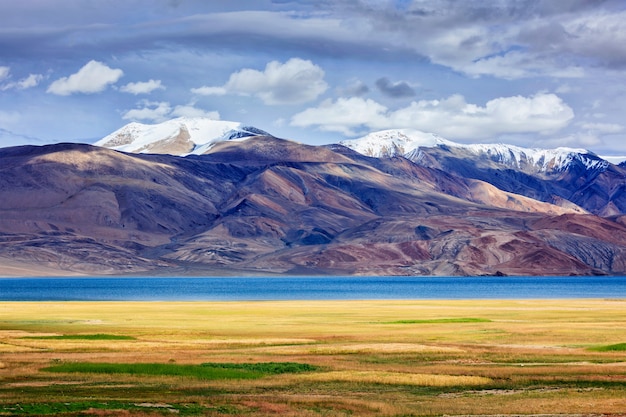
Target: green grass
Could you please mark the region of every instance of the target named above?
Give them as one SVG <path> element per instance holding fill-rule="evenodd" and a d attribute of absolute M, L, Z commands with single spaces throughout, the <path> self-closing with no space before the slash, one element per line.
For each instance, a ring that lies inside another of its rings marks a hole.
<path fill-rule="evenodd" d="M 309 364 L 290 362 L 263 362 L 259 363 L 204 363 L 200 366 L 211 368 L 224 369 L 242 370 L 254 372 L 259 372 L 266 375 L 274 375 L 292 373 L 312 372 L 320 369 L 320 368 Z"/>
<path fill-rule="evenodd" d="M 307 364 L 271 362 L 272 363 L 251 363 L 247 364 L 225 363 L 207 363 L 199 365 L 188 365 L 153 363 L 67 363 L 43 368 L 42 371 L 62 373 L 86 373 L 109 374 L 151 375 L 188 377 L 206 380 L 245 379 L 256 379 L 264 376 L 289 373 L 310 372 L 319 368 Z"/>
<path fill-rule="evenodd" d="M 491 320 L 482 318 L 445 318 L 441 319 L 426 319 L 404 320 L 400 320 L 385 322 L 382 324 L 435 324 L 458 323 L 484 323 L 491 322 Z"/>
<path fill-rule="evenodd" d="M 136 340 L 136 338 L 129 336 L 122 335 L 104 334 L 71 334 L 69 335 L 47 336 L 31 336 L 23 337 L 23 339 L 53 340 Z"/>
<path fill-rule="evenodd" d="M 600 352 L 619 351 L 626 351 L 626 343 L 618 343 L 620 344 L 615 344 L 611 345 L 601 346 L 590 348 L 589 350 Z"/>

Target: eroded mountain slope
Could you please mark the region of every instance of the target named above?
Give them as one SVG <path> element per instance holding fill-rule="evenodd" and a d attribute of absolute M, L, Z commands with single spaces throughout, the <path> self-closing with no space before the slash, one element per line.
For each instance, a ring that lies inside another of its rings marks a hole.
<path fill-rule="evenodd" d="M 434 167 L 419 166 L 402 157 L 387 159 L 369 158 L 341 146 L 315 147 L 264 136 L 215 144 L 206 155 L 184 156 L 126 154 L 103 148 L 72 144 L 0 149 L 0 257 L 27 268 L 94 274 L 252 274 L 285 273 L 472 275 L 489 274 L 616 274 L 625 272 L 626 226 L 588 213 L 574 205 L 561 207 L 503 191 L 479 180 L 463 178 Z"/>

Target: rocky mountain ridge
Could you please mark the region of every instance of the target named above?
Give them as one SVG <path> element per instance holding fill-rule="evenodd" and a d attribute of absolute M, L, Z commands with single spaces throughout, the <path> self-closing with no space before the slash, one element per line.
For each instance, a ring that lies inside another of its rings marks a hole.
<path fill-rule="evenodd" d="M 606 217 L 626 214 L 626 172 L 623 165 L 615 165 L 587 150 L 567 148 L 547 149 L 531 149 L 501 144 L 475 144 L 467 145 L 455 143 L 430 134 L 407 130 L 390 130 L 371 134 L 361 138 L 341 143 L 366 155 L 378 157 L 402 156 L 421 166 L 442 170 L 450 174 L 485 181 L 504 191 L 518 194 L 541 201 L 564 206 L 577 206 L 591 213 Z"/>
<path fill-rule="evenodd" d="M 0 149 L 0 265 L 10 265 L 11 270 L 90 274 L 212 275 L 243 274 L 478 275 L 564 275 L 624 274 L 626 270 L 626 221 L 621 213 L 604 218 L 568 200 L 542 201 L 498 187 L 486 181 L 462 173 L 482 172 L 475 163 L 451 169 L 459 155 L 442 147 L 432 148 L 441 154 L 427 152 L 418 164 L 403 156 L 372 158 L 341 145 L 311 146 L 259 134 L 244 140 L 217 140 L 200 155 L 136 154 L 87 145 L 60 144 L 37 147 L 27 146 Z M 599 197 L 601 185 L 611 184 L 617 191 L 623 168 L 611 165 L 589 185 Z M 570 169 L 555 180 L 554 189 L 569 176 L 575 180 L 575 171 Z"/>

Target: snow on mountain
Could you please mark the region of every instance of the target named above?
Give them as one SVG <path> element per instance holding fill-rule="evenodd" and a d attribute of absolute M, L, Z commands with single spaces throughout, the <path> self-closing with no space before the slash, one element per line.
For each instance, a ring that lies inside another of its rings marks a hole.
<path fill-rule="evenodd" d="M 215 144 L 222 141 L 233 140 L 239 140 L 260 135 L 269 135 L 268 133 L 254 127 L 246 126 L 239 122 L 221 121 L 204 118 L 192 118 L 182 117 L 156 124 L 145 124 L 134 122 L 123 127 L 98 141 L 94 145 L 131 153 L 163 153 L 176 155 L 203 154 Z"/>
<path fill-rule="evenodd" d="M 340 144 L 367 156 L 376 157 L 384 157 L 401 156 L 409 154 L 420 147 L 434 147 L 441 144 L 454 146 L 454 143 L 444 139 L 435 134 L 409 129 L 397 129 L 395 130 L 387 130 L 371 133 L 361 138 L 342 141 Z"/>
<path fill-rule="evenodd" d="M 439 147 L 456 148 L 507 166 L 519 169 L 531 169 L 541 172 L 548 172 L 561 171 L 576 161 L 580 162 L 588 169 L 605 169 L 609 166 L 609 162 L 586 150 L 561 147 L 554 149 L 526 148 L 512 145 L 500 144 L 464 144 L 456 143 L 440 137 L 435 134 L 422 132 L 417 130 L 401 129 L 397 130 L 388 130 L 370 133 L 362 138 L 340 142 L 339 143 L 367 156 L 378 157 L 404 156 L 417 163 L 424 156 L 420 149 Z"/>

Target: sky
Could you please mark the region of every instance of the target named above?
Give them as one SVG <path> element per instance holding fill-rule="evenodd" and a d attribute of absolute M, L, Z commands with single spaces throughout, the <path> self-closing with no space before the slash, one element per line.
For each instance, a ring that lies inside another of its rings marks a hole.
<path fill-rule="evenodd" d="M 399 128 L 431 132 L 460 143 L 504 143 L 527 147 L 551 148 L 559 146 L 588 149 L 601 155 L 626 155 L 626 0 L 504 0 L 482 1 L 446 0 L 321 0 L 317 1 L 263 0 L 0 0 L 0 146 L 65 142 L 94 142 L 130 122 L 156 123 L 178 117 L 203 117 L 240 122 L 268 131 L 273 135 L 315 145 L 359 137 L 374 131 Z"/>

